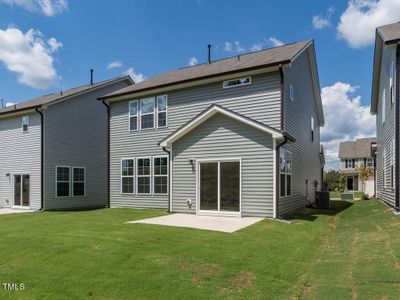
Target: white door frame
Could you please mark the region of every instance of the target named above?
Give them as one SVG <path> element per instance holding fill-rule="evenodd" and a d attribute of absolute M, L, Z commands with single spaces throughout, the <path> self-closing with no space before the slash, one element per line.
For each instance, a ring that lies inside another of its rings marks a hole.
<path fill-rule="evenodd" d="M 30 173 L 24 172 L 20 173 L 13 173 L 12 176 L 12 206 L 13 208 L 24 209 L 30 209 L 31 203 L 31 177 Z M 29 205 L 27 206 L 22 205 L 23 189 L 23 177 L 24 175 L 28 175 L 29 177 Z M 15 202 L 15 176 L 17 176 L 17 175 L 21 176 L 20 199 L 21 203 L 20 205 L 16 205 Z"/>
<path fill-rule="evenodd" d="M 200 159 L 196 160 L 196 214 L 202 215 L 223 216 L 230 216 L 241 217 L 242 207 L 241 209 L 242 201 L 242 160 L 239 156 L 239 158 L 220 158 L 204 159 Z M 239 162 L 239 212 L 220 211 L 220 199 L 219 201 L 220 193 L 220 162 Z M 200 210 L 200 163 L 218 163 L 218 211 Z"/>

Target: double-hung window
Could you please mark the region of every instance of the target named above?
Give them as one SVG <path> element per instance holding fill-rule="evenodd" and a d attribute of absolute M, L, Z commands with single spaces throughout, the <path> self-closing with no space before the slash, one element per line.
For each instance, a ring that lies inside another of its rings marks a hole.
<path fill-rule="evenodd" d="M 85 168 L 79 167 L 74 167 L 72 168 L 73 172 L 73 188 L 72 186 L 73 192 L 73 196 L 84 196 L 85 194 L 85 192 L 86 172 Z"/>
<path fill-rule="evenodd" d="M 345 162 L 345 168 L 349 168 L 350 169 L 355 168 L 355 159 L 346 159 Z"/>
<path fill-rule="evenodd" d="M 141 117 L 140 115 L 141 123 L 140 121 L 141 127 L 141 129 L 145 129 L 154 128 L 155 126 L 154 118 L 155 106 L 155 99 L 156 98 L 152 97 L 151 98 L 147 98 L 143 99 L 140 100 L 140 111 Z"/>
<path fill-rule="evenodd" d="M 167 127 L 167 96 L 165 95 L 161 95 L 163 96 L 157 96 L 157 126 L 158 128 L 163 127 Z"/>
<path fill-rule="evenodd" d="M 310 119 L 311 125 L 310 123 L 311 129 L 311 141 L 314 141 L 314 128 L 315 130 L 314 125 L 314 119 L 312 115 L 311 117 L 311 121 Z"/>
<path fill-rule="evenodd" d="M 291 182 L 292 174 L 292 156 L 291 152 L 283 148 L 282 148 L 280 152 L 280 196 L 282 197 L 289 196 L 291 195 L 291 191 L 292 181 Z"/>
<path fill-rule="evenodd" d="M 136 100 L 134 100 L 129 102 L 129 127 L 131 131 L 139 129 L 138 128 L 138 101 Z"/>
<path fill-rule="evenodd" d="M 366 162 L 366 166 L 370 167 L 374 167 L 374 159 L 372 158 L 367 158 Z"/>
<path fill-rule="evenodd" d="M 168 192 L 168 159 L 167 155 L 162 157 L 154 157 L 153 159 L 153 163 L 154 175 L 153 173 L 154 181 L 154 194 L 167 194 Z"/>
<path fill-rule="evenodd" d="M 56 168 L 56 193 L 57 197 L 66 197 L 70 196 L 70 167 L 58 166 Z"/>
<path fill-rule="evenodd" d="M 29 116 L 23 116 L 22 119 L 22 131 L 24 132 L 28 132 L 29 130 Z"/>
<path fill-rule="evenodd" d="M 137 161 L 137 193 L 140 194 L 150 194 L 151 192 L 151 171 L 150 158 L 138 158 Z"/>
<path fill-rule="evenodd" d="M 121 164 L 121 192 L 124 194 L 133 194 L 134 192 L 134 159 L 122 159 Z"/>

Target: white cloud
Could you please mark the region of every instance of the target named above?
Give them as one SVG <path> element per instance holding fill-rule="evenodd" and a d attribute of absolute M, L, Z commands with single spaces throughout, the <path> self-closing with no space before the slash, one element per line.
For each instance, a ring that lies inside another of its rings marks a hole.
<path fill-rule="evenodd" d="M 123 72 L 124 75 L 129 75 L 135 83 L 138 83 L 145 80 L 147 78 L 141 73 L 134 72 L 136 71 L 132 67 L 124 71 Z"/>
<path fill-rule="evenodd" d="M 115 68 L 119 68 L 123 66 L 123 63 L 121 61 L 117 60 L 117 61 L 110 62 L 107 67 L 107 69 Z"/>
<path fill-rule="evenodd" d="M 241 53 L 246 51 L 247 50 L 243 47 L 241 45 L 239 41 L 234 41 L 233 43 L 227 42 L 224 43 L 224 50 L 228 52 L 237 53 Z"/>
<path fill-rule="evenodd" d="M 370 45 L 374 42 L 375 32 L 375 28 L 387 24 L 398 22 L 400 19 L 400 0 L 352 0 L 348 2 L 348 7 L 340 17 L 340 21 L 337 27 L 338 37 L 346 41 L 351 48 L 359 48 Z"/>
<path fill-rule="evenodd" d="M 192 57 L 188 59 L 188 65 L 190 66 L 194 66 L 198 64 L 198 62 L 197 58 L 193 57 Z"/>
<path fill-rule="evenodd" d="M 284 44 L 281 40 L 274 38 L 276 37 L 271 37 L 267 40 L 272 44 L 272 46 L 276 47 L 284 45 Z"/>
<path fill-rule="evenodd" d="M 263 43 L 261 42 L 257 42 L 255 43 L 251 46 L 251 50 L 252 52 L 261 50 L 263 46 Z"/>
<path fill-rule="evenodd" d="M 346 140 L 354 140 L 355 138 L 376 136 L 375 117 L 370 115 L 370 107 L 361 105 L 361 97 L 355 94 L 358 88 L 347 83 L 338 82 L 333 85 L 324 87 L 322 89 L 321 95 L 324 108 L 325 122 L 325 127 L 321 127 L 321 141 L 324 145 L 326 160 L 327 164 L 326 169 L 338 169 L 339 162 L 338 156 L 339 142 Z"/>
<path fill-rule="evenodd" d="M 229 52 L 233 51 L 233 48 L 231 43 L 229 42 L 225 42 L 224 45 L 224 50 Z"/>
<path fill-rule="evenodd" d="M 51 52 L 54 52 L 58 50 L 58 49 L 63 47 L 63 45 L 60 41 L 59 43 L 56 38 L 53 37 L 49 39 L 48 40 L 47 42 L 50 47 Z"/>
<path fill-rule="evenodd" d="M 52 41 L 56 43 L 52 46 L 44 42 L 43 36 L 38 30 L 31 29 L 24 33 L 18 29 L 10 27 L 5 30 L 0 30 L 0 59 L 9 71 L 17 73 L 19 82 L 39 89 L 44 89 L 56 83 L 60 78 L 53 65 L 54 59 L 52 55 L 56 49 L 53 47 L 60 47 L 60 43 L 55 39 Z"/>
<path fill-rule="evenodd" d="M 322 29 L 331 26 L 331 20 L 330 22 L 331 17 L 334 12 L 334 9 L 331 5 L 325 15 L 321 15 L 323 14 L 313 16 L 312 20 L 312 24 L 315 30 L 316 29 Z"/>
<path fill-rule="evenodd" d="M 21 7 L 26 10 L 32 12 L 38 12 L 50 17 L 59 14 L 68 9 L 68 0 L 0 0 L 2 2 L 13 6 L 17 6 Z"/>

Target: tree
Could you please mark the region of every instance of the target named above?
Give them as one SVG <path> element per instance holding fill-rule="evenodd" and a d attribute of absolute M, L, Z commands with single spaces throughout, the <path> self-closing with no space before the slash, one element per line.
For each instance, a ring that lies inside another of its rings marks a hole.
<path fill-rule="evenodd" d="M 345 190 L 346 179 L 344 175 L 344 173 L 340 173 L 339 178 L 339 188 L 340 192 L 344 192 Z"/>
<path fill-rule="evenodd" d="M 328 172 L 324 172 L 324 176 L 323 189 L 326 191 L 335 191 L 335 189 L 339 187 L 339 172 L 334 170 L 329 170 Z"/>
<path fill-rule="evenodd" d="M 365 183 L 372 175 L 372 171 L 371 167 L 367 166 L 366 167 L 363 163 L 360 167 L 356 167 L 356 169 L 358 173 L 359 178 L 361 181 L 362 187 L 361 191 L 364 192 L 365 192 Z"/>

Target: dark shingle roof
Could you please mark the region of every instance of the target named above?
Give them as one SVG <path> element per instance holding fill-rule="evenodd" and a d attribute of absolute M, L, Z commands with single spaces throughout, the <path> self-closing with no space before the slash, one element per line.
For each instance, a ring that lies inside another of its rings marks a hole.
<path fill-rule="evenodd" d="M 360 138 L 362 139 L 358 139 L 355 141 L 349 141 L 341 142 L 339 148 L 339 158 L 368 158 L 372 157 L 372 144 L 377 142 L 377 138 Z"/>
<path fill-rule="evenodd" d="M 13 105 L 7 107 L 0 110 L 0 115 L 3 114 L 10 113 L 22 110 L 34 108 L 43 105 L 72 96 L 86 92 L 90 92 L 91 90 L 117 82 L 123 80 L 131 80 L 129 76 L 125 76 L 123 77 L 119 77 L 92 84 L 94 85 L 89 84 L 77 87 L 72 88 L 64 91 L 50 94 L 42 96 Z"/>
<path fill-rule="evenodd" d="M 314 41 L 308 40 L 281 46 L 232 57 L 215 61 L 210 64 L 202 64 L 184 68 L 168 72 L 114 92 L 104 96 L 101 98 L 109 98 L 121 95 L 147 90 L 154 88 L 167 86 L 214 76 L 226 74 L 258 68 L 271 66 L 283 63 L 289 63 L 299 53 Z"/>

